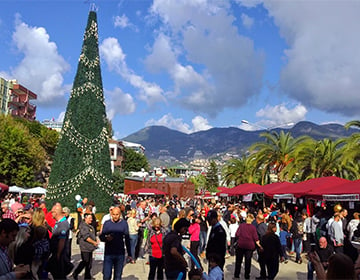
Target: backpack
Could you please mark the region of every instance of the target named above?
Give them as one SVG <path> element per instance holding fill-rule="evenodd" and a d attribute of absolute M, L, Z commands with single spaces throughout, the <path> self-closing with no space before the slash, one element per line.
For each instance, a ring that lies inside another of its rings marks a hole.
<path fill-rule="evenodd" d="M 304 234 L 304 223 L 302 222 L 297 222 L 297 233 L 300 235 Z"/>

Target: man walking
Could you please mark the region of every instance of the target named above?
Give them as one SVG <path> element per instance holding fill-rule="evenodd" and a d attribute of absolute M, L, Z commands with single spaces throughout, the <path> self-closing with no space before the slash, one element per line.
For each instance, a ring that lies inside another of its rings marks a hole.
<path fill-rule="evenodd" d="M 69 274 L 73 268 L 73 265 L 70 260 L 70 256 L 68 256 L 68 250 L 69 242 L 68 242 L 70 226 L 65 217 L 63 211 L 62 207 L 60 203 L 56 203 L 51 210 L 52 216 L 56 221 L 55 225 L 52 232 L 52 236 L 50 240 L 50 248 L 51 256 L 49 260 L 49 270 L 52 275 L 54 279 L 66 279 L 67 274 Z"/>
<path fill-rule="evenodd" d="M 114 280 L 121 280 L 125 257 L 125 250 L 124 243 L 125 243 L 128 255 L 131 256 L 131 250 L 129 234 L 128 224 L 125 220 L 120 220 L 121 211 L 120 211 L 119 207 L 114 207 L 111 212 L 111 220 L 105 221 L 100 237 L 101 241 L 105 242 L 105 247 L 103 267 L 103 280 L 110 280 L 112 275 L 112 269 L 114 266 Z"/>
<path fill-rule="evenodd" d="M 218 220 L 218 215 L 216 211 L 217 210 L 211 210 L 208 212 L 207 219 L 211 228 L 211 229 L 207 243 L 206 252 L 206 254 L 207 260 L 209 255 L 213 254 L 217 254 L 219 258 L 219 267 L 223 270 L 225 262 L 226 246 L 227 246 L 226 239 L 226 233 L 224 229 L 221 225 Z"/>
<path fill-rule="evenodd" d="M 174 226 L 174 230 L 169 232 L 165 237 L 163 241 L 164 262 L 165 268 L 165 272 L 167 279 L 179 279 L 186 280 L 186 272 L 187 262 L 183 256 L 184 252 L 181 243 L 181 235 L 185 234 L 190 226 L 190 222 L 185 218 L 181 218 L 176 222 Z M 182 275 L 179 277 L 180 273 Z"/>
<path fill-rule="evenodd" d="M 344 235 L 342 225 L 340 222 L 341 217 L 339 213 L 335 213 L 334 216 L 334 221 L 330 224 L 329 231 L 329 237 L 334 247 L 335 254 L 336 253 L 343 253 L 344 239 Z"/>

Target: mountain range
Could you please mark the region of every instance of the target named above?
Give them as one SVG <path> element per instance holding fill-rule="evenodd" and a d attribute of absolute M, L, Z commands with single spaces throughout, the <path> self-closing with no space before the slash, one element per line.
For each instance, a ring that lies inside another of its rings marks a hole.
<path fill-rule="evenodd" d="M 145 148 L 145 154 L 150 162 L 158 161 L 159 162 L 188 162 L 197 158 L 210 158 L 220 154 L 228 153 L 242 155 L 253 143 L 263 141 L 264 138 L 260 137 L 261 133 L 268 130 L 246 131 L 235 127 L 221 128 L 212 128 L 208 130 L 188 134 L 173 130 L 163 126 L 150 126 L 137 131 L 121 140 L 142 144 Z M 304 135 L 306 135 L 318 140 L 326 138 L 335 139 L 348 136 L 360 130 L 352 128 L 346 130 L 343 125 L 337 124 L 330 124 L 318 125 L 311 122 L 301 121 L 289 129 L 275 128 L 270 131 L 281 131 L 290 132 L 294 138 Z"/>

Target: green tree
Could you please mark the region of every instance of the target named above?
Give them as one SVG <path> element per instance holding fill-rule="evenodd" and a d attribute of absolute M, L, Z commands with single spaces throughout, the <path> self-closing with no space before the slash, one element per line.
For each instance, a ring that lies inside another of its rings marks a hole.
<path fill-rule="evenodd" d="M 146 170 L 144 171 L 149 171 L 149 164 L 147 158 L 142 154 L 137 152 L 130 148 L 125 148 L 124 151 L 124 159 L 122 163 L 122 171 L 124 172 L 128 172 L 132 171 L 136 172 L 141 170 L 142 169 Z"/>
<path fill-rule="evenodd" d="M 284 175 L 282 172 L 285 167 L 292 161 L 294 160 L 292 154 L 298 144 L 308 138 L 307 136 L 303 136 L 296 139 L 292 137 L 290 132 L 285 133 L 282 129 L 279 134 L 275 131 L 262 133 L 259 135 L 265 138 L 265 142 L 260 142 L 253 144 L 250 148 L 250 150 L 256 152 L 250 156 L 254 159 L 255 169 L 261 169 L 262 177 L 261 184 L 270 183 L 269 176 L 271 172 L 278 176 L 279 181 L 284 181 L 285 179 Z"/>
<path fill-rule="evenodd" d="M 55 130 L 50 129 L 40 123 L 41 122 L 35 121 L 30 121 L 26 119 L 22 118 L 16 118 L 15 121 L 22 124 L 23 125 L 28 129 L 31 136 L 38 139 L 41 145 L 45 150 L 47 154 L 48 158 L 52 158 L 54 155 L 57 143 L 58 143 L 59 137 L 59 133 Z"/>
<path fill-rule="evenodd" d="M 202 174 L 200 174 L 196 176 L 191 176 L 189 179 L 189 181 L 193 183 L 195 187 L 195 192 L 198 193 L 201 189 L 205 188 L 206 182 L 206 177 Z"/>
<path fill-rule="evenodd" d="M 205 187 L 208 191 L 213 192 L 215 192 L 219 186 L 218 169 L 217 165 L 216 165 L 215 161 L 211 161 L 208 170 L 207 170 Z"/>
<path fill-rule="evenodd" d="M 118 169 L 115 169 L 112 175 L 112 179 L 113 183 L 112 182 L 113 189 L 115 193 L 122 193 L 124 190 L 124 186 L 125 174 Z"/>
<path fill-rule="evenodd" d="M 325 139 L 318 141 L 311 139 L 304 141 L 297 146 L 293 154 L 294 156 L 294 161 L 289 164 L 286 168 L 285 173 L 287 173 L 289 179 L 292 179 L 296 176 L 301 181 L 316 178 L 336 175 L 337 176 L 341 176 L 341 161 L 342 150 L 341 148 L 345 140 L 343 139 L 333 140 L 325 138 Z"/>
<path fill-rule="evenodd" d="M 349 137 L 345 139 L 345 144 L 342 151 L 342 157 L 341 162 L 343 167 L 343 177 L 352 180 L 360 179 L 360 133 L 358 132 L 353 134 Z M 360 128 L 360 121 L 355 120 L 345 123 L 345 128 L 348 129 L 353 126 Z"/>
<path fill-rule="evenodd" d="M 47 196 L 50 202 L 58 201 L 74 210 L 75 201 L 74 196 L 78 194 L 95 202 L 99 211 L 106 211 L 111 203 L 111 197 L 114 191 L 112 187 L 110 157 L 108 142 L 108 124 L 105 107 L 101 75 L 98 42 L 98 29 L 96 11 L 90 11 L 84 37 L 83 44 L 76 74 L 65 116 L 60 140 L 56 150 L 49 181 Z"/>
<path fill-rule="evenodd" d="M 0 181 L 10 185 L 16 185 L 24 187 L 33 187 L 41 185 L 35 181 L 35 174 L 40 170 L 44 163 L 46 155 L 44 148 L 40 144 L 39 139 L 32 137 L 27 127 L 16 121 L 10 116 L 0 115 Z"/>
<path fill-rule="evenodd" d="M 253 183 L 254 181 L 254 168 L 252 162 L 252 158 L 250 157 L 246 157 L 245 155 L 238 159 L 231 159 L 226 163 L 222 169 L 223 184 L 227 185 L 228 186 L 236 186 L 240 184 L 249 183 Z"/>
<path fill-rule="evenodd" d="M 174 168 L 171 168 L 167 169 L 166 173 L 169 177 L 176 178 L 180 177 L 180 175 L 176 173 L 176 169 Z"/>

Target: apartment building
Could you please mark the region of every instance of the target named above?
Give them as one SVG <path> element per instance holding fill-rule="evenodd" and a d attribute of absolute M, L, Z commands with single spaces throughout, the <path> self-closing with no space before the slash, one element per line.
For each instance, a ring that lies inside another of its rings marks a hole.
<path fill-rule="evenodd" d="M 36 107 L 31 101 L 37 99 L 37 95 L 33 92 L 24 86 L 18 83 L 17 80 L 7 80 L 0 77 L 0 105 L 1 113 L 5 114 L 9 114 L 13 116 L 25 118 L 29 120 L 35 120 L 36 116 Z"/>

